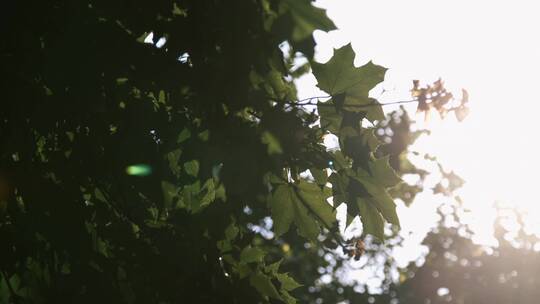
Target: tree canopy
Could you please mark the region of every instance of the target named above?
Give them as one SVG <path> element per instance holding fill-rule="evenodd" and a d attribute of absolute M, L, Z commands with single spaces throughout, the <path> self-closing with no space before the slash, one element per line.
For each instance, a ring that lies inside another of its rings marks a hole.
<path fill-rule="evenodd" d="M 74 302 L 157 303 L 295 303 L 303 284 L 311 284 L 292 274 L 299 262 L 286 253 L 293 248 L 304 266 L 315 268 L 322 262 L 304 246 L 330 251 L 340 245 L 351 257 L 362 254 L 339 235 L 335 208 L 343 203 L 347 205 L 347 226 L 359 215 L 364 234 L 383 242 L 386 226 L 400 228 L 394 197 L 401 197 L 410 202 L 417 188 L 400 185 L 400 172 L 418 173 L 401 155 L 415 138 L 403 120 L 387 120 L 380 104 L 368 92 L 384 79 L 386 69 L 371 62 L 357 68 L 353 63 L 355 55 L 350 43 L 336 50 L 328 63 L 314 62 L 313 30 L 331 31 L 336 25 L 308 0 L 193 1 L 171 0 L 148 2 L 87 0 L 69 1 L 12 2 L 2 13 L 0 60 L 2 107 L 0 114 L 0 266 L 1 271 L 0 300 L 16 303 Z M 297 97 L 294 79 L 311 69 L 327 99 L 316 100 L 317 111 L 308 111 Z M 424 108 L 434 107 L 440 110 L 452 97 L 429 101 L 424 96 L 436 96 L 439 89 L 421 89 L 415 84 L 416 97 Z M 382 123 L 400 129 L 385 146 L 374 132 Z M 271 218 L 271 236 L 266 238 L 254 228 Z M 328 150 L 323 141 L 330 133 L 338 137 L 339 148 Z M 298 56 L 308 59 L 304 67 L 297 64 Z"/>

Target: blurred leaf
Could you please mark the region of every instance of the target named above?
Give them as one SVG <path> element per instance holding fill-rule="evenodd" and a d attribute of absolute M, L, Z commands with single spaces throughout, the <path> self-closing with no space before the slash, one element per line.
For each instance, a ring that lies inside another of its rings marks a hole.
<path fill-rule="evenodd" d="M 281 145 L 278 139 L 271 133 L 267 131 L 266 131 L 262 133 L 262 138 L 261 136 L 262 143 L 266 144 L 267 146 L 267 152 L 269 155 L 278 154 L 282 154 L 283 152 Z"/>
<path fill-rule="evenodd" d="M 291 277 L 287 274 L 283 273 L 278 273 L 275 275 L 281 284 L 281 288 L 287 291 L 289 291 L 293 290 L 302 286 L 302 285 L 298 283 Z"/>
<path fill-rule="evenodd" d="M 161 185 L 163 192 L 164 201 L 164 205 L 166 208 L 170 208 L 175 197 L 177 197 L 177 189 L 174 185 L 169 182 L 165 181 L 161 181 Z"/>
<path fill-rule="evenodd" d="M 186 172 L 188 174 L 194 177 L 197 177 L 199 170 L 199 163 L 197 160 L 194 160 L 184 163 L 184 169 Z"/>
<path fill-rule="evenodd" d="M 264 257 L 266 253 L 261 249 L 256 247 L 246 246 L 242 251 L 240 255 L 240 261 L 244 263 L 261 262 L 262 262 Z"/>
<path fill-rule="evenodd" d="M 317 29 L 328 31 L 336 29 L 336 28 L 332 20 L 327 17 L 325 12 L 323 9 L 315 7 L 308 1 L 292 0 L 284 0 L 283 3 L 287 5 L 295 22 L 295 27 L 293 32 L 292 39 L 298 41 L 303 40 L 312 35 L 312 32 Z"/>
<path fill-rule="evenodd" d="M 177 143 L 181 143 L 185 141 L 191 137 L 191 131 L 190 133 L 189 129 L 186 128 L 182 130 L 178 136 L 177 141 Z"/>

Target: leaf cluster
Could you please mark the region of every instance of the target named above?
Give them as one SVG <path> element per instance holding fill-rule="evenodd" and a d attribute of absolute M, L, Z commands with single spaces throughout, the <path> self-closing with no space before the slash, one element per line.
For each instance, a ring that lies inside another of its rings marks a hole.
<path fill-rule="evenodd" d="M 379 143 L 371 128 L 364 123 L 384 120 L 384 112 L 368 92 L 384 78 L 385 69 L 372 63 L 355 68 L 350 44 L 338 49 L 330 61 L 324 64 L 313 61 L 313 30 L 331 31 L 336 27 L 323 11 L 307 0 L 193 1 L 165 1 L 138 3 L 95 0 L 78 2 L 47 1 L 26 5 L 19 1 L 2 11 L 0 60 L 2 107 L 0 114 L 0 254 L 0 299 L 15 303 L 102 303 L 239 303 L 296 302 L 291 292 L 301 286 L 267 254 L 272 251 L 250 227 L 271 215 L 275 240 L 292 233 L 316 245 L 323 233 L 340 242 L 335 215 L 338 204 L 347 203 L 349 221 L 360 215 L 365 232 L 383 240 L 385 222 L 400 226 L 389 189 L 400 182 L 386 157 L 374 156 Z M 292 69 L 295 57 L 304 56 L 317 78 L 319 87 L 334 97 L 318 106 L 318 113 L 289 105 L 297 98 L 293 79 L 310 69 Z M 322 140 L 331 133 L 339 137 L 340 150 L 328 151 Z M 289 45 L 288 52 L 279 46 Z"/>

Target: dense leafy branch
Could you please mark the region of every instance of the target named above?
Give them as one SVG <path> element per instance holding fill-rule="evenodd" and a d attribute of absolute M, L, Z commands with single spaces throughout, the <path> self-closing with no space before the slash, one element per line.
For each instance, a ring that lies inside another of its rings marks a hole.
<path fill-rule="evenodd" d="M 122 303 L 295 303 L 303 288 L 287 272 L 288 263 L 299 261 L 287 255 L 287 241 L 298 255 L 308 240 L 314 248 L 326 247 L 319 240 L 334 237 L 341 245 L 348 246 L 337 231 L 336 206 L 347 204 L 347 225 L 360 216 L 364 236 L 371 235 L 382 242 L 385 222 L 400 227 L 394 199 L 403 189 L 396 162 L 412 140 L 396 139 L 397 147 L 382 146 L 375 132 L 377 126 L 363 127 L 362 120 L 384 123 L 387 119 L 380 103 L 368 94 L 384 77 L 386 69 L 370 62 L 360 68 L 353 65 L 355 55 L 350 44 L 334 51 L 333 59 L 323 64 L 314 61 L 313 30 L 331 31 L 337 28 L 324 12 L 308 0 L 192 1 L 169 1 L 132 5 L 127 2 L 95 1 L 46 1 L 30 6 L 16 2 L 0 19 L 8 25 L 1 27 L 0 71 L 5 77 L 0 85 L 6 101 L 0 116 L 0 236 L 5 245 L 0 248 L 1 267 L 7 287 L 0 285 L 0 299 L 5 302 Z M 414 100 L 393 103 L 419 102 L 423 108 L 446 109 L 452 102 L 440 83 L 426 89 L 415 85 Z M 325 97 L 315 97 L 293 102 L 277 102 L 297 99 L 296 87 L 290 77 L 298 77 L 311 68 Z M 291 71 L 296 53 L 302 53 L 309 61 L 306 69 Z M 337 135 L 340 149 L 328 150 L 324 143 L 325 134 Z M 271 219 L 273 238 L 254 227 Z M 302 105 L 318 105 L 318 113 L 307 113 Z M 284 182 L 283 172 L 289 172 L 295 182 Z M 287 55 L 280 46 L 285 41 L 291 47 Z M 19 286 L 9 286 L 8 272 Z M 401 136 L 410 138 L 407 124 Z M 331 98 L 315 104 L 314 99 Z"/>

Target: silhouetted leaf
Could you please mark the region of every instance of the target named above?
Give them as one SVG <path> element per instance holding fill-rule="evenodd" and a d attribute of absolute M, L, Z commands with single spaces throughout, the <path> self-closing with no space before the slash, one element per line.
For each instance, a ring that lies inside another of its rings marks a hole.
<path fill-rule="evenodd" d="M 313 62 L 312 65 L 313 72 L 318 82 L 318 87 L 333 96 L 344 94 L 345 98 L 343 108 L 348 111 L 357 112 L 366 112 L 368 119 L 372 121 L 384 119 L 384 113 L 381 107 L 376 100 L 369 98 L 369 91 L 376 85 L 384 80 L 384 76 L 386 69 L 370 62 L 361 67 L 354 67 L 354 59 L 355 55 L 350 43 L 338 49 L 334 50 L 334 55 L 328 62 L 324 64 Z"/>

